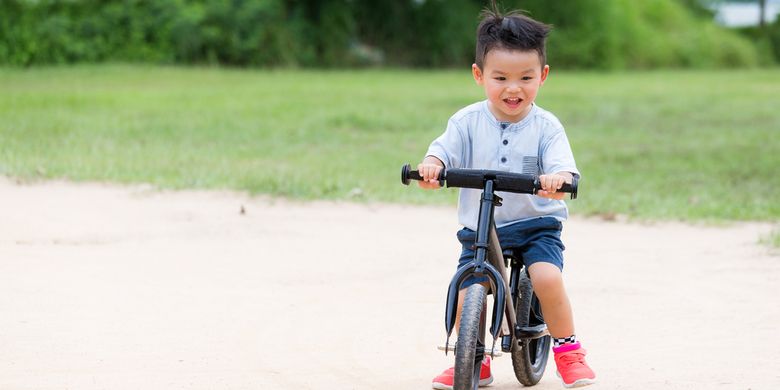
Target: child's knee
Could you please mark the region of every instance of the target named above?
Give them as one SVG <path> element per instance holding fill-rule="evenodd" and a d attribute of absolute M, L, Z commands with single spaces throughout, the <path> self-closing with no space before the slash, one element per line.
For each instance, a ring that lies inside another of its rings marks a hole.
<path fill-rule="evenodd" d="M 560 291 L 563 287 L 563 281 L 561 272 L 559 268 L 552 264 L 540 262 L 532 264 L 529 268 L 529 273 L 532 285 L 537 295 L 541 295 L 548 291 Z"/>

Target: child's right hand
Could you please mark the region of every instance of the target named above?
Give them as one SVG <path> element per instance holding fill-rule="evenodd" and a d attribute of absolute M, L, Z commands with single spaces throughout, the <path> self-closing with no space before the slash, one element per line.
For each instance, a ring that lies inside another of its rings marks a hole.
<path fill-rule="evenodd" d="M 417 169 L 423 179 L 418 182 L 419 187 L 425 189 L 439 189 L 440 185 L 438 178 L 444 167 L 442 163 L 436 159 L 428 156 L 422 163 L 418 164 Z M 437 161 L 432 161 L 431 159 L 435 160 Z"/>

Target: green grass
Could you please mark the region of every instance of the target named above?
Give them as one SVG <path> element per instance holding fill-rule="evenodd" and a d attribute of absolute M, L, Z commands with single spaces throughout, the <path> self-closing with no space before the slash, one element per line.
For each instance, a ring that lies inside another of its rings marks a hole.
<path fill-rule="evenodd" d="M 768 246 L 776 249 L 780 249 L 780 227 L 778 227 L 764 237 L 761 238 L 760 242 Z"/>
<path fill-rule="evenodd" d="M 454 204 L 456 190 L 429 192 L 400 186 L 399 173 L 402 163 L 419 161 L 431 140 L 441 133 L 450 114 L 484 95 L 473 83 L 469 71 L 280 71 L 111 65 L 61 68 L 0 69 L 0 174 L 28 179 L 59 178 L 127 183 L 144 182 L 167 188 L 226 188 L 286 197 Z M 583 177 L 579 199 L 569 203 L 576 214 L 624 213 L 639 218 L 709 220 L 778 220 L 780 212 L 780 86 L 780 70 L 666 71 L 640 73 L 552 73 L 537 102 L 557 115 L 565 125 Z M 355 187 L 361 189 L 361 196 L 353 197 Z"/>

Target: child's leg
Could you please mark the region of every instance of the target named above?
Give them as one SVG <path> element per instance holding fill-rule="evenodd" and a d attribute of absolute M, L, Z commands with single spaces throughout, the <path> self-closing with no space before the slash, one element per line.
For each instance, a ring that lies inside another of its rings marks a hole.
<path fill-rule="evenodd" d="M 576 387 L 590 384 L 595 382 L 595 374 L 585 361 L 585 350 L 581 348 L 579 342 L 575 342 L 575 337 L 569 337 L 575 336 L 572 311 L 570 303 L 564 287 L 561 271 L 556 265 L 544 262 L 538 262 L 529 265 L 529 273 L 534 290 L 541 304 L 545 321 L 552 337 L 559 339 L 568 338 L 562 345 L 553 348 L 558 376 L 561 378 L 565 387 Z"/>
<path fill-rule="evenodd" d="M 456 336 L 459 329 L 463 305 L 465 299 L 465 295 L 467 290 L 468 289 L 464 288 L 460 290 L 459 289 L 456 317 L 454 329 Z M 490 288 L 488 283 L 486 281 L 485 283 L 481 283 L 486 289 Z M 483 307 L 483 317 L 485 316 L 486 310 L 486 303 Z"/>
<path fill-rule="evenodd" d="M 572 311 L 570 303 L 563 284 L 562 274 L 559 268 L 552 263 L 538 262 L 529 266 L 529 273 L 534 290 L 541 303 L 545 321 L 552 337 L 563 338 L 575 334 Z M 461 289 L 459 293 L 456 320 L 454 330 L 456 334 L 460 324 L 460 320 L 466 289 Z M 484 287 L 489 288 L 488 283 L 481 283 Z"/>
<path fill-rule="evenodd" d="M 564 287 L 561 270 L 554 264 L 543 262 L 537 262 L 530 265 L 528 270 L 533 288 L 540 302 L 545 321 L 552 337 L 557 338 L 564 338 L 575 334 L 572 310 L 569 300 Z"/>
<path fill-rule="evenodd" d="M 432 386 L 434 389 L 451 390 L 454 384 L 454 367 L 451 367 L 440 374 L 433 379 Z M 490 359 L 487 355 L 483 360 L 480 369 L 480 375 L 479 386 L 485 386 L 489 384 L 494 380 L 491 371 L 491 364 Z M 463 304 L 467 289 L 464 288 L 459 291 L 458 298 L 457 312 L 455 326 L 454 330 L 456 335 L 460 325 L 460 320 Z M 486 306 L 483 306 L 482 317 L 483 322 L 485 319 Z M 489 288 L 487 283 L 480 283 L 487 288 Z"/>
<path fill-rule="evenodd" d="M 455 322 L 454 329 L 455 335 L 456 333 L 456 336 L 460 326 L 460 321 L 463 305 L 465 298 L 466 289 L 461 289 L 460 291 L 459 289 L 458 300 L 457 309 Z"/>

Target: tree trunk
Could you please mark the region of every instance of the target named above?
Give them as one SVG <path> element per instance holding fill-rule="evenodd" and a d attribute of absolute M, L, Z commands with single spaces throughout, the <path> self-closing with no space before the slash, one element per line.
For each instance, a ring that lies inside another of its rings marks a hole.
<path fill-rule="evenodd" d="M 762 31 L 765 27 L 766 11 L 766 6 L 767 0 L 759 0 L 759 26 Z"/>

